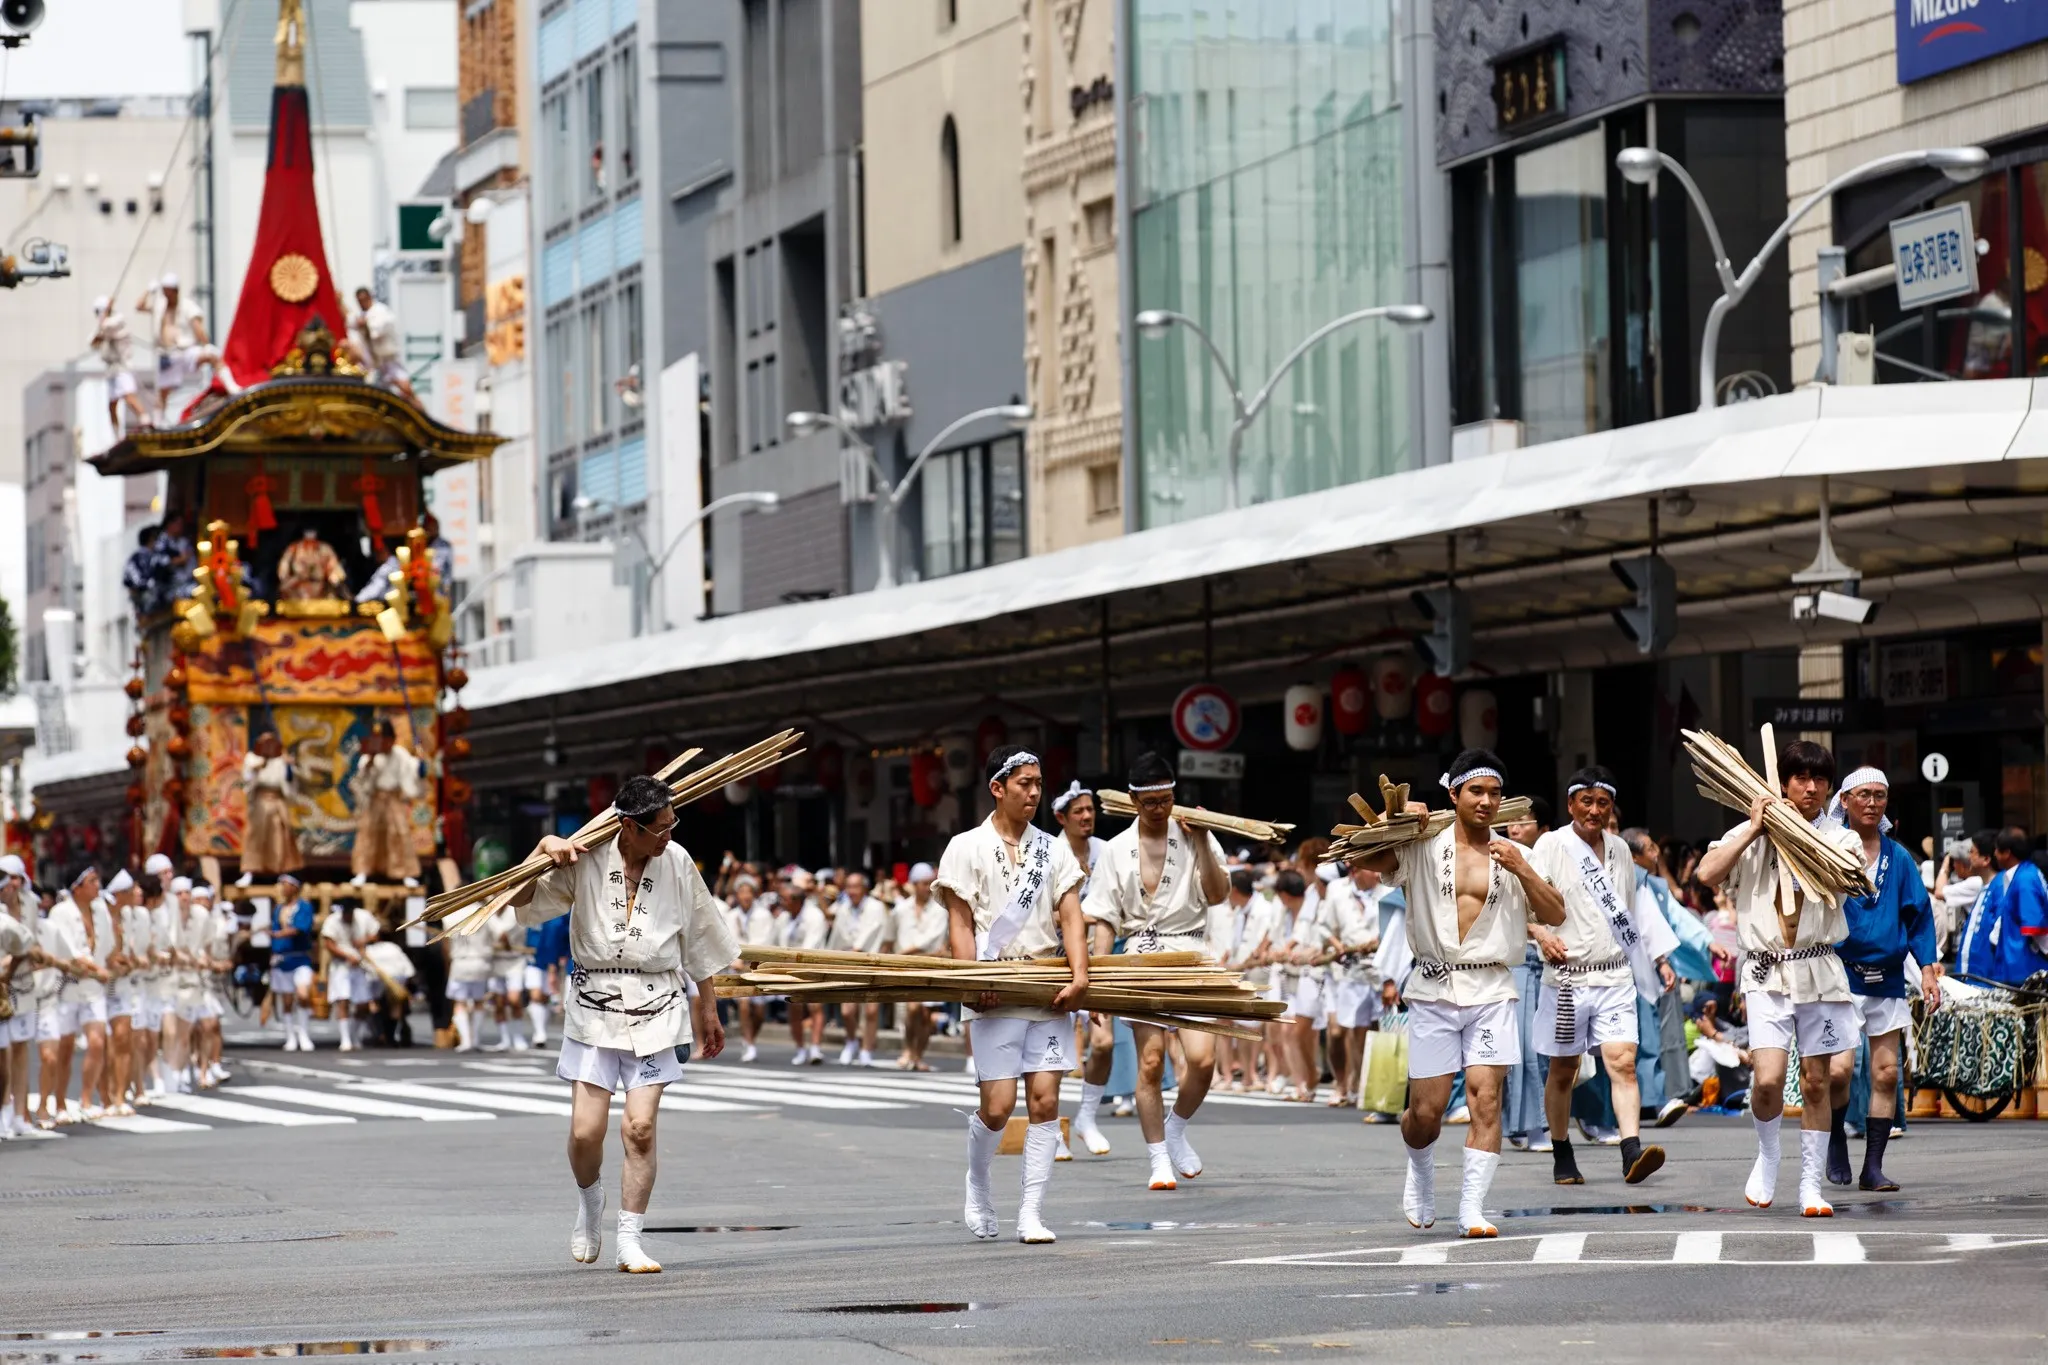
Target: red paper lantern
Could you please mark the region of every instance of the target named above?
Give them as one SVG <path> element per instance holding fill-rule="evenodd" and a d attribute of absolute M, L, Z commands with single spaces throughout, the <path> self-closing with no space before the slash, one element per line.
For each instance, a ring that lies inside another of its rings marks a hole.
<path fill-rule="evenodd" d="M 828 791 L 838 790 L 844 779 L 844 764 L 845 756 L 843 748 L 835 742 L 827 741 L 818 746 L 814 752 L 813 764 L 818 785 Z"/>
<path fill-rule="evenodd" d="M 1428 672 L 1417 679 L 1414 686 L 1414 702 L 1417 728 L 1423 736 L 1440 737 L 1450 733 L 1454 725 L 1455 713 L 1452 683 L 1447 677 Z"/>
<path fill-rule="evenodd" d="M 444 680 L 448 688 L 458 692 L 464 688 L 469 680 L 469 675 L 459 664 L 444 671 Z"/>
<path fill-rule="evenodd" d="M 124 691 L 129 700 L 140 700 L 143 696 L 146 689 L 144 681 L 139 677 L 131 677 L 124 684 Z"/>
<path fill-rule="evenodd" d="M 443 790 L 446 803 L 457 806 L 465 804 L 470 800 L 473 794 L 472 784 L 460 777 L 451 776 L 444 779 Z"/>
<path fill-rule="evenodd" d="M 188 680 L 188 673 L 181 663 L 174 663 L 165 674 L 164 682 L 167 687 L 174 690 L 181 690 L 186 687 Z"/>
<path fill-rule="evenodd" d="M 910 781 L 912 801 L 921 808 L 929 809 L 936 806 L 944 794 L 944 767 L 942 758 L 938 753 L 921 752 L 911 756 Z"/>
<path fill-rule="evenodd" d="M 444 734 L 452 736 L 466 733 L 470 727 L 471 721 L 470 713 L 464 708 L 458 707 L 445 713 L 440 717 Z M 667 756 L 663 756 L 655 760 L 648 768 L 649 772 L 657 771 L 667 760 Z"/>
<path fill-rule="evenodd" d="M 126 760 L 129 767 L 139 769 L 147 763 L 147 751 L 138 746 L 130 748 L 126 755 Z"/>
<path fill-rule="evenodd" d="M 146 718 L 140 713 L 129 715 L 125 724 L 126 733 L 131 737 L 139 738 L 144 734 L 146 727 Z"/>
<path fill-rule="evenodd" d="M 140 783 L 132 783 L 125 790 L 126 802 L 132 807 L 139 807 L 144 799 L 144 789 Z"/>
<path fill-rule="evenodd" d="M 168 715 L 168 720 L 173 729 L 182 735 L 189 733 L 191 725 L 191 715 L 190 710 L 182 706 L 170 708 Z"/>
<path fill-rule="evenodd" d="M 601 775 L 590 778 L 586 785 L 586 796 L 589 812 L 593 817 L 612 805 L 618 789 L 618 781 L 609 775 Z"/>
<path fill-rule="evenodd" d="M 991 715 L 982 719 L 978 725 L 975 734 L 976 766 L 985 769 L 990 753 L 1009 742 L 1009 734 L 1006 723 L 1000 716 Z"/>
<path fill-rule="evenodd" d="M 1342 735 L 1357 735 L 1365 730 L 1372 707 L 1372 685 L 1363 670 L 1346 666 L 1332 676 L 1330 690 L 1330 722 L 1336 732 Z"/>
<path fill-rule="evenodd" d="M 191 749 L 189 740 L 183 735 L 173 734 L 166 743 L 166 751 L 173 759 L 182 760 L 189 756 Z"/>
<path fill-rule="evenodd" d="M 449 758 L 457 760 L 465 759 L 470 756 L 472 748 L 471 741 L 465 737 L 458 736 L 447 741 L 446 752 Z"/>

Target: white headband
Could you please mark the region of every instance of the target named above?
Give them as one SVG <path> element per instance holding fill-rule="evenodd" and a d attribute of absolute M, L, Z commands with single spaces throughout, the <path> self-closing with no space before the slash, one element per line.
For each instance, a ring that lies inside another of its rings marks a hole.
<path fill-rule="evenodd" d="M 992 783 L 1002 783 L 1013 771 L 1022 766 L 1040 764 L 1040 758 L 1027 750 L 1021 749 L 1006 760 L 988 780 Z"/>
<path fill-rule="evenodd" d="M 1441 785 L 1447 790 L 1454 792 L 1467 783 L 1480 777 L 1490 776 L 1505 784 L 1504 775 L 1494 768 L 1481 766 L 1467 770 L 1454 778 L 1446 774 L 1440 778 Z"/>
<path fill-rule="evenodd" d="M 1093 799 L 1093 792 L 1081 786 L 1077 779 L 1071 781 L 1068 789 L 1054 798 L 1051 808 L 1055 815 L 1061 814 L 1076 799 L 1084 796 Z"/>
<path fill-rule="evenodd" d="M 1873 766 L 1863 766 L 1850 773 L 1840 786 L 1839 791 L 1846 792 L 1868 785 L 1873 784 L 1889 788 L 1888 779 L 1882 770 Z"/>
<path fill-rule="evenodd" d="M 1618 798 L 1618 792 L 1615 786 L 1603 781 L 1597 781 L 1592 783 L 1580 783 L 1569 786 L 1566 793 L 1567 800 L 1580 791 L 1597 788 L 1606 792 L 1612 797 Z"/>
<path fill-rule="evenodd" d="M 1846 793 L 1865 786 L 1876 785 L 1889 790 L 1888 780 L 1882 769 L 1866 765 L 1851 772 L 1831 798 L 1824 816 L 1843 824 L 1847 823 L 1845 806 L 1843 798 Z M 1888 815 L 1880 819 L 1880 835 L 1888 834 L 1894 826 Z"/>
<path fill-rule="evenodd" d="M 1146 785 L 1132 785 L 1127 788 L 1127 792 L 1131 794 L 1149 793 L 1174 790 L 1176 786 L 1175 781 L 1169 780 L 1164 782 Z"/>
<path fill-rule="evenodd" d="M 126 868 L 122 868 L 106 886 L 105 890 L 110 894 L 117 894 L 133 888 L 137 884 Z"/>

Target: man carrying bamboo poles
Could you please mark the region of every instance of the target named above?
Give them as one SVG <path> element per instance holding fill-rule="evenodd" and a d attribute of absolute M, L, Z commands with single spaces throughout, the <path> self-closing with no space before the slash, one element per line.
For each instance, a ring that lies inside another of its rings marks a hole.
<path fill-rule="evenodd" d="M 1410 1028 L 1409 1096 L 1400 1124 L 1408 1158 L 1402 1210 L 1412 1226 L 1427 1229 L 1435 1220 L 1434 1150 L 1457 1071 L 1464 1071 L 1470 1112 L 1459 1213 L 1464 1237 L 1494 1237 L 1498 1229 L 1483 1217 L 1484 1201 L 1500 1159 L 1502 1091 L 1507 1071 L 1521 1059 L 1512 965 L 1523 960 L 1530 919 L 1552 927 L 1565 923 L 1564 899 L 1535 870 L 1518 845 L 1492 832 L 1505 784 L 1503 764 L 1487 750 L 1469 749 L 1460 753 L 1442 782 L 1454 802 L 1454 822 L 1440 833 L 1374 852 L 1358 864 L 1374 869 L 1407 896 L 1406 933 L 1415 961 L 1405 988 Z"/>
<path fill-rule="evenodd" d="M 1545 961 L 1534 1024 L 1533 1050 L 1549 1059 L 1544 1101 L 1553 1144 L 1553 1180 L 1560 1185 L 1584 1185 L 1568 1135 L 1571 1100 L 1582 1054 L 1597 1046 L 1607 1069 L 1619 1131 L 1625 1183 L 1638 1184 L 1662 1166 L 1666 1155 L 1660 1146 L 1643 1147 L 1640 1138 L 1640 1095 L 1637 1077 L 1638 997 L 1651 998 L 1676 984 L 1666 958 L 1678 941 L 1658 914 L 1639 919 L 1634 910 L 1634 866 L 1627 843 L 1608 830 L 1616 795 L 1615 777 L 1607 768 L 1593 764 L 1570 775 L 1565 793 L 1569 827 L 1540 835 L 1531 852 L 1532 863 L 1562 894 L 1567 918 L 1558 932 L 1537 925 L 1530 931 Z"/>
<path fill-rule="evenodd" d="M 1862 858 L 1860 837 L 1825 814 L 1835 770 L 1832 754 L 1818 743 L 1801 740 L 1786 744 L 1775 765 L 1784 796 L 1758 793 L 1747 820 L 1710 846 L 1696 873 L 1708 888 L 1725 887 L 1737 910 L 1739 940 L 1744 954 L 1739 978 L 1744 994 L 1754 1066 L 1750 1105 L 1759 1151 L 1744 1193 L 1749 1204 L 1766 1209 L 1773 1202 L 1781 1155 L 1780 1124 L 1789 1051 L 1796 1039 L 1801 1062 L 1801 1205 L 1805 1217 L 1829 1217 L 1834 1210 L 1823 1195 L 1831 1119 L 1829 1077 L 1832 1055 L 1855 1048 L 1859 1029 L 1846 974 L 1835 946 L 1849 935 L 1845 914 L 1798 881 L 1765 834 L 1767 809 L 1774 804 L 1788 805 L 1828 843 Z"/>
<path fill-rule="evenodd" d="M 1115 937 L 1125 938 L 1128 952 L 1208 951 L 1208 907 L 1226 901 L 1230 888 L 1223 850 L 1213 834 L 1173 819 L 1175 777 L 1165 760 L 1150 751 L 1138 755 L 1129 772 L 1129 793 L 1138 808 L 1137 820 L 1107 842 L 1091 874 L 1084 912 L 1099 955 L 1107 955 Z M 1200 1174 L 1203 1163 L 1186 1138 L 1186 1127 L 1205 1098 L 1214 1075 L 1214 1036 L 1190 1031 L 1179 1034 L 1184 1058 L 1172 1114 L 1166 1112 L 1161 1091 L 1168 1029 L 1153 1025 L 1132 1023 L 1138 1061 L 1135 1105 L 1149 1157 L 1149 1189 L 1175 1190 L 1176 1177 L 1190 1179 Z"/>
<path fill-rule="evenodd" d="M 949 950 L 955 959 L 990 961 L 1046 955 L 1063 949 L 1072 975 L 1045 1009 L 1016 1006 L 994 1008 L 995 997 L 987 994 L 969 1026 L 981 1103 L 968 1120 L 968 1164 L 964 1220 L 975 1238 L 992 1239 L 1000 1232 L 989 1185 L 991 1164 L 1016 1101 L 1019 1077 L 1023 1077 L 1029 1126 L 1025 1142 L 1017 1232 L 1021 1243 L 1050 1243 L 1057 1239 L 1041 1218 L 1042 1201 L 1059 1141 L 1059 1083 L 1072 1064 L 1073 1011 L 1088 987 L 1089 966 L 1078 889 L 1085 875 L 1065 841 L 1035 828 L 1031 822 L 1041 798 L 1043 779 L 1037 755 L 1007 744 L 990 754 L 985 777 L 996 808 L 982 824 L 950 839 L 933 885 L 949 909 Z"/>
<path fill-rule="evenodd" d="M 511 898 L 521 923 L 534 926 L 567 913 L 575 971 L 565 995 L 565 1024 L 557 1075 L 574 1086 L 569 1158 L 581 1200 L 569 1247 L 576 1261 L 594 1263 L 601 1254 L 602 1160 L 612 1094 L 626 1092 L 621 1134 L 624 1160 L 615 1262 L 620 1271 L 657 1274 L 662 1268 L 641 1247 L 642 1228 L 656 1173 L 656 1127 L 662 1090 L 677 1079 L 691 1048 L 707 1060 L 721 1053 L 725 1036 L 708 978 L 733 963 L 740 949 L 724 915 L 686 851 L 671 841 L 675 825 L 669 786 L 654 777 L 635 776 L 622 784 L 613 804 L 619 820 L 617 837 L 589 850 L 559 836 L 544 837 L 538 847 L 556 866 Z"/>

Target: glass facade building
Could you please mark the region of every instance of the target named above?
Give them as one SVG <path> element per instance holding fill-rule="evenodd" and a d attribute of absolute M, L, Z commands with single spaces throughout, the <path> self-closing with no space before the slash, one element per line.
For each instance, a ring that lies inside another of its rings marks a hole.
<path fill-rule="evenodd" d="M 1212 337 L 1249 398 L 1308 334 L 1349 310 L 1404 300 L 1403 135 L 1393 0 L 1129 0 L 1126 15 L 1130 283 L 1124 347 L 1133 371 L 1131 429 L 1138 527 L 1171 524 L 1224 509 L 1227 442 L 1235 414 L 1229 388 L 1199 336 L 1183 326 L 1146 338 L 1127 323 L 1138 310 L 1167 308 L 1192 318 Z M 1288 373 L 1245 436 L 1238 480 L 1242 505 L 1300 494 L 1406 469 L 1419 460 L 1409 410 L 1409 349 L 1390 323 L 1368 322 L 1325 339 Z"/>

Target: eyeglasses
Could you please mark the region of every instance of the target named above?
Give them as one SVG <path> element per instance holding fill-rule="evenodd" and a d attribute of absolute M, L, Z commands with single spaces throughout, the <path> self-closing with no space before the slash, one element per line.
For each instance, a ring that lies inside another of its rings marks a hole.
<path fill-rule="evenodd" d="M 1865 786 L 1843 794 L 1846 801 L 1851 801 L 1875 804 L 1882 804 L 1888 802 L 1888 789 L 1876 786 Z"/>
<path fill-rule="evenodd" d="M 669 823 L 657 829 L 644 824 L 636 820 L 629 820 L 640 832 L 651 838 L 663 841 L 668 840 L 673 834 L 676 822 L 672 819 Z"/>

